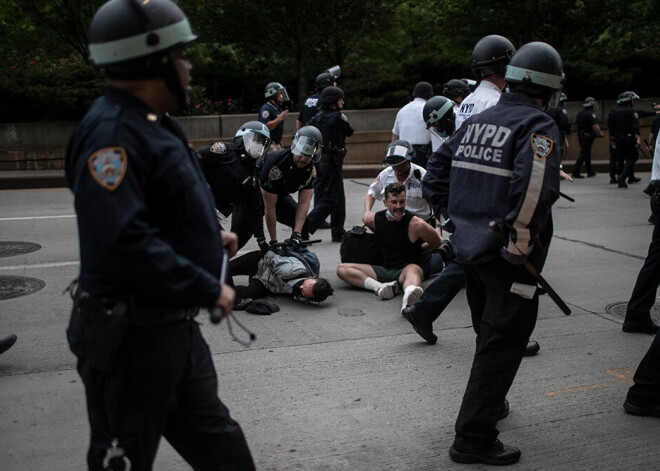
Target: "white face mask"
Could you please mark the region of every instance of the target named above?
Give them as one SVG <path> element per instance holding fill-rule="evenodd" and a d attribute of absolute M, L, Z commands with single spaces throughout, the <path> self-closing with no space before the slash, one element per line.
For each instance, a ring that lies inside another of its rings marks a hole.
<path fill-rule="evenodd" d="M 254 159 L 260 158 L 265 152 L 266 148 L 266 137 L 253 133 L 249 133 L 244 136 L 244 147 L 248 155 Z"/>

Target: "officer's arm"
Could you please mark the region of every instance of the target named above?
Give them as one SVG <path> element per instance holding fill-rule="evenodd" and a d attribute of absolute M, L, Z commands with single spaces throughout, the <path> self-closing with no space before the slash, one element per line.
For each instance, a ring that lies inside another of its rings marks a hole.
<path fill-rule="evenodd" d="M 299 233 L 303 231 L 302 230 L 310 205 L 313 194 L 313 189 L 304 189 L 299 192 L 298 201 L 295 218 L 294 231 Z"/>
<path fill-rule="evenodd" d="M 422 249 L 424 253 L 432 251 L 439 247 L 442 242 L 442 240 L 439 234 L 429 223 L 414 215 L 409 226 L 409 237 L 412 243 L 413 242 L 421 238 L 423 240 Z"/>
<path fill-rule="evenodd" d="M 371 211 L 372 208 L 375 203 L 375 198 L 368 193 L 365 195 L 364 202 L 364 209 L 363 222 L 366 217 Z"/>
<path fill-rule="evenodd" d="M 597 135 L 602 137 L 603 135 L 603 133 L 598 124 L 599 123 L 594 123 L 592 126 L 593 129 L 596 134 Z"/>
<path fill-rule="evenodd" d="M 276 206 L 278 195 L 276 194 L 270 193 L 263 189 L 261 191 L 263 196 L 265 217 L 267 229 L 270 235 L 270 239 L 274 241 L 277 240 L 276 223 Z"/>
<path fill-rule="evenodd" d="M 438 218 L 441 216 L 447 218 L 447 207 L 449 191 L 449 183 L 452 160 L 453 148 L 452 142 L 459 142 L 454 138 L 458 134 L 454 134 L 434 153 L 430 157 L 427 163 L 426 172 L 422 180 L 422 192 L 423 196 L 430 204 L 434 215 Z"/>
<path fill-rule="evenodd" d="M 552 205 L 557 199 L 559 195 L 559 166 L 561 158 L 559 148 L 556 144 L 560 138 L 555 128 L 542 127 L 533 131 L 536 140 L 543 139 L 550 147 L 549 152 L 544 156 L 546 147 L 537 145 L 536 150 L 530 136 L 523 140 L 526 144 L 520 149 L 514 158 L 513 167 L 513 176 L 510 181 L 509 198 L 509 212 L 505 218 L 506 224 L 509 229 L 509 242 L 506 249 L 513 256 L 525 256 L 529 255 L 539 234 L 539 228 L 546 223 Z"/>
<path fill-rule="evenodd" d="M 363 223 L 370 229 L 375 232 L 375 213 L 371 212 L 368 212 L 363 218 Z"/>

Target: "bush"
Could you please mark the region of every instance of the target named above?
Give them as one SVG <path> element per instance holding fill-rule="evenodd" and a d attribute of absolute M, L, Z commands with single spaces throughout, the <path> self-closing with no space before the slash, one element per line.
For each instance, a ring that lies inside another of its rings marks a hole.
<path fill-rule="evenodd" d="M 80 120 L 95 98 L 102 93 L 104 79 L 101 73 L 89 65 L 81 58 L 75 54 L 71 54 L 67 57 L 50 58 L 44 49 L 38 49 L 32 53 L 28 53 L 17 63 L 4 63 L 0 68 L 0 122 L 29 122 L 47 120 Z"/>

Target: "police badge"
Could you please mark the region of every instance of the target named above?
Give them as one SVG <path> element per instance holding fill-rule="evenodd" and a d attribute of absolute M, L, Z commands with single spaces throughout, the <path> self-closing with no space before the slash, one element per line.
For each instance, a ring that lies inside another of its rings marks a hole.
<path fill-rule="evenodd" d="M 542 160 L 546 158 L 550 153 L 553 147 L 553 141 L 548 137 L 536 134 L 531 134 L 531 146 L 536 158 Z"/>
<path fill-rule="evenodd" d="M 110 147 L 101 149 L 92 154 L 88 159 L 88 168 L 94 180 L 107 190 L 114 191 L 119 185 L 124 178 L 127 166 L 127 159 L 125 149 L 120 147 Z"/>
<path fill-rule="evenodd" d="M 212 153 L 221 154 L 221 155 L 226 153 L 226 145 L 222 142 L 216 142 L 211 146 L 210 150 Z"/>
<path fill-rule="evenodd" d="M 271 181 L 275 181 L 280 179 L 283 175 L 281 170 L 276 166 L 272 167 L 268 174 L 268 180 Z"/>

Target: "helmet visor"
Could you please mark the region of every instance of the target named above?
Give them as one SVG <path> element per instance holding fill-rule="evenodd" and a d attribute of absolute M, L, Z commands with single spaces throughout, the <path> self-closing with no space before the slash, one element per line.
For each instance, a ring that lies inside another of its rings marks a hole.
<path fill-rule="evenodd" d="M 247 132 L 243 134 L 243 142 L 246 152 L 250 157 L 254 159 L 258 159 L 264 155 L 270 143 L 270 139 L 267 137 L 261 134 L 253 132 Z"/>
<path fill-rule="evenodd" d="M 410 160 L 409 151 L 407 147 L 400 145 L 391 145 L 386 151 L 384 158 L 384 163 L 387 165 L 396 166 Z"/>
<path fill-rule="evenodd" d="M 286 88 L 281 88 L 283 89 L 278 90 L 276 94 L 277 101 L 281 103 L 285 102 L 290 101 L 289 95 L 288 94 Z"/>
<path fill-rule="evenodd" d="M 292 154 L 301 156 L 316 162 L 320 159 L 322 147 L 322 144 L 317 140 L 309 136 L 299 135 L 294 137 L 291 148 Z"/>

